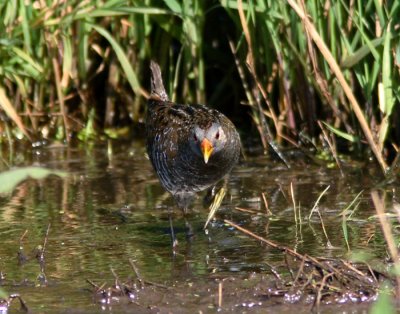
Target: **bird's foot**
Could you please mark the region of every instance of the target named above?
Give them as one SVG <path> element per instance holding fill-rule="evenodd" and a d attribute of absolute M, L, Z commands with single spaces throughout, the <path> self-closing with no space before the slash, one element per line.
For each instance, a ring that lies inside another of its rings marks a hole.
<path fill-rule="evenodd" d="M 192 240 L 195 234 L 193 230 L 193 228 L 191 224 L 190 224 L 186 218 L 185 217 L 186 233 L 186 237 L 188 241 Z"/>

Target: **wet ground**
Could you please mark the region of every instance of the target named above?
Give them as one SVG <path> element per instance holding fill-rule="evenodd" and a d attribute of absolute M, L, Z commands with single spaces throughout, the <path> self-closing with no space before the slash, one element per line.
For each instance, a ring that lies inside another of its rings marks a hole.
<path fill-rule="evenodd" d="M 0 197 L 0 288 L 2 294 L 18 293 L 33 313 L 62 312 L 66 313 L 117 312 L 161 312 L 184 313 L 243 312 L 256 313 L 275 312 L 290 313 L 294 311 L 307 312 L 313 307 L 314 300 L 299 300 L 289 294 L 273 295 L 284 282 L 278 278 L 288 275 L 292 263 L 281 250 L 274 249 L 239 231 L 224 220 L 229 220 L 267 239 L 286 246 L 301 254 L 334 259 L 361 259 L 384 271 L 385 267 L 386 247 L 378 222 L 372 217 L 376 214 L 369 192 L 382 181 L 379 170 L 371 166 L 356 165 L 346 166 L 343 175 L 338 170 L 315 164 L 302 158 L 292 160 L 293 169 L 288 169 L 281 163 L 263 156 L 249 157 L 233 170 L 229 183 L 229 191 L 220 210 L 205 232 L 203 226 L 209 213 L 200 196 L 188 218 L 195 231 L 195 237 L 189 242 L 185 236 L 185 220 L 161 187 L 146 158 L 143 142 L 128 144 L 96 145 L 70 149 L 63 147 L 41 148 L 23 154 L 14 153 L 12 164 L 20 166 L 34 164 L 69 172 L 66 178 L 51 176 L 43 180 L 28 180 L 19 185 L 11 194 Z M 368 310 L 371 299 L 361 300 L 348 298 L 343 305 L 336 301 L 322 307 L 324 312 L 362 313 Z M 167 212 L 174 208 L 174 228 L 180 241 L 175 253 L 171 250 L 170 230 Z M 351 209 L 353 215 L 347 220 L 343 219 L 342 211 L 363 191 Z M 315 212 L 309 217 L 315 202 L 329 185 L 327 192 L 323 195 Z M 384 187 L 394 199 L 397 193 L 388 185 Z M 8 312 L 16 311 L 20 306 L 14 301 Z M 121 293 L 118 289 L 124 284 L 130 288 Z M 18 258 L 18 252 L 27 259 Z"/>

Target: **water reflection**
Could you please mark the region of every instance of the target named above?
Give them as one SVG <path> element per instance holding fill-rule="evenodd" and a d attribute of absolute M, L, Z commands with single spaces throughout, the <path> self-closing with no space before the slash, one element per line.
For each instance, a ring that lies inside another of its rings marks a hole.
<path fill-rule="evenodd" d="M 33 252 L 36 246 L 43 244 L 46 227 L 51 224 L 45 257 L 47 278 L 53 287 L 63 287 L 63 295 L 74 294 L 88 286 L 84 279 L 101 282 L 113 279 L 111 268 L 122 278 L 133 275 L 128 260 L 135 260 L 142 276 L 148 280 L 159 282 L 186 280 L 218 275 L 268 272 L 270 263 L 282 263 L 282 253 L 264 246 L 226 225 L 219 219 L 211 223 L 207 234 L 202 230 L 208 211 L 202 207 L 202 198 L 196 200 L 189 218 L 197 236 L 190 242 L 186 242 L 184 219 L 169 196 L 161 187 L 146 157 L 143 142 L 128 144 L 113 143 L 113 154 L 107 154 L 107 145 L 69 149 L 63 147 L 39 149 L 18 158 L 21 164 L 37 164 L 66 171 L 70 174 L 67 178 L 49 177 L 41 181 L 28 180 L 19 185 L 11 196 L 1 197 L 0 232 L 2 239 L 0 250 L 0 270 L 7 274 L 6 290 L 16 290 L 10 283 L 28 282 L 35 286 L 40 269 Z M 260 235 L 310 255 L 345 256 L 348 250 L 343 236 L 341 213 L 361 190 L 368 190 L 378 179 L 351 169 L 344 178 L 338 171 L 310 165 L 304 162 L 289 169 L 264 157 L 254 157 L 239 165 L 231 176 L 228 195 L 217 217 L 232 220 Z M 378 255 L 384 253 L 383 240 L 375 222 L 366 219 L 375 213 L 367 194 L 360 201 L 353 221 L 348 222 L 349 246 L 352 250 L 366 249 Z M 172 255 L 169 231 L 168 211 L 174 207 L 174 225 L 180 244 L 176 256 Z M 324 234 L 319 216 L 315 213 L 309 221 L 310 211 L 320 194 L 329 185 L 329 190 L 319 203 L 319 208 L 327 234 Z M 20 244 L 30 259 L 22 266 L 18 266 L 16 255 Z M 46 295 L 49 300 L 60 298 L 55 288 Z M 268 215 L 262 193 L 264 193 L 272 215 Z M 31 305 L 41 302 L 28 296 Z M 237 210 L 236 207 L 247 209 L 251 212 Z M 19 241 L 26 230 L 26 237 Z M 82 295 L 75 300 L 82 302 Z M 333 247 L 327 247 L 328 239 Z M 292 207 L 296 203 L 296 213 Z"/>

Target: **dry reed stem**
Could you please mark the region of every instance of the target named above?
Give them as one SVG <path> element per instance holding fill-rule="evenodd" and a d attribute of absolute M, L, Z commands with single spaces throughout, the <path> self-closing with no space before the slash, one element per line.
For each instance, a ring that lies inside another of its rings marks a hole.
<path fill-rule="evenodd" d="M 40 256 L 41 260 L 44 260 L 44 256 L 46 248 L 46 247 L 48 240 L 49 233 L 50 231 L 51 223 L 49 223 L 47 227 L 45 236 L 44 240 L 43 245 Z"/>
<path fill-rule="evenodd" d="M 297 224 L 297 217 L 296 204 L 295 199 L 293 186 L 293 182 L 291 182 L 290 185 L 290 190 L 293 206 L 295 221 Z"/>
<path fill-rule="evenodd" d="M 378 289 L 378 283 L 371 280 L 363 274 L 358 271 L 351 272 L 345 271 L 330 264 L 329 260 L 325 263 L 326 259 L 320 258 L 315 258 L 306 254 L 304 255 L 299 253 L 288 247 L 279 244 L 264 238 L 226 219 L 225 218 L 224 222 L 229 225 L 251 237 L 271 247 L 279 250 L 287 254 L 299 259 L 303 263 L 307 263 L 316 268 L 322 277 L 321 271 L 323 271 L 324 275 L 334 276 L 340 283 L 343 287 L 343 289 L 347 289 L 347 284 L 357 280 L 363 283 L 366 283 L 368 287 L 370 287 L 375 290 Z M 315 276 L 311 276 L 309 281 L 308 281 L 303 285 L 303 289 L 309 284 L 315 280 Z M 300 277 L 299 272 L 294 279 L 293 282 L 297 282 Z M 349 265 L 344 264 L 348 269 L 353 270 L 347 266 Z M 299 267 L 304 269 L 304 264 Z"/>
<path fill-rule="evenodd" d="M 250 210 L 252 209 L 247 209 L 239 207 L 235 207 L 235 211 L 236 210 L 247 213 L 256 215 L 261 214 L 265 214 L 263 213 L 258 212 L 260 211 Z"/>
<path fill-rule="evenodd" d="M 327 234 L 323 221 L 321 214 L 318 208 L 318 205 L 320 201 L 323 196 L 327 191 L 330 187 L 330 185 L 328 185 L 323 192 L 321 192 L 312 209 L 309 216 L 309 220 L 310 220 L 313 213 L 313 212 L 317 212 L 319 216 L 321 223 L 321 227 L 322 225 L 323 232 L 327 240 L 327 244 L 330 248 L 331 247 L 331 243 Z"/>
<path fill-rule="evenodd" d="M 256 83 L 258 88 L 262 95 L 264 100 L 268 106 L 269 112 L 274 124 L 276 130 L 279 131 L 279 122 L 275 112 L 272 107 L 269 101 L 268 102 L 267 94 L 260 81 L 257 75 L 254 64 L 254 55 L 252 47 L 251 37 L 244 12 L 242 0 L 237 0 L 238 7 L 238 11 L 243 31 L 248 47 L 248 51 L 246 59 L 246 62 L 251 73 Z"/>
<path fill-rule="evenodd" d="M 303 255 L 293 250 L 288 247 L 278 244 L 272 241 L 266 239 L 238 225 L 233 222 L 226 219 L 224 219 L 224 222 L 229 225 L 242 232 L 266 244 L 271 247 L 279 250 L 285 252 L 290 255 L 306 262 L 311 263 L 323 269 L 330 271 L 339 272 L 334 267 L 327 264 L 323 264 L 316 259 L 312 257 L 307 255 Z"/>
<path fill-rule="evenodd" d="M 269 208 L 268 202 L 267 200 L 264 192 L 262 192 L 262 196 L 266 210 L 267 215 L 272 215 L 272 213 L 270 209 Z"/>
<path fill-rule="evenodd" d="M 68 143 L 69 143 L 70 140 L 69 135 L 69 127 L 67 118 L 66 113 L 64 98 L 62 91 L 61 81 L 61 77 L 58 63 L 57 59 L 53 56 L 52 61 L 55 79 L 57 95 L 59 101 L 60 107 L 60 112 L 63 118 L 65 137 Z"/>
<path fill-rule="evenodd" d="M 366 138 L 376 158 L 384 173 L 387 174 L 387 165 L 377 144 L 374 139 L 366 119 L 360 106 L 357 101 L 338 64 L 316 29 L 313 23 L 309 19 L 307 13 L 293 0 L 287 0 L 287 2 L 301 19 L 307 32 L 306 33 L 311 37 L 323 56 L 342 87 L 345 94 L 350 102 L 354 112 L 358 120 Z"/>
<path fill-rule="evenodd" d="M 397 298 L 400 298 L 400 274 L 396 273 L 400 270 L 400 263 L 399 256 L 393 235 L 390 223 L 387 219 L 385 205 L 384 201 L 384 197 L 379 196 L 378 191 L 371 191 L 371 197 L 373 201 L 377 214 L 380 223 L 386 242 L 389 252 L 394 264 L 396 283 L 397 283 L 396 292 Z"/>
<path fill-rule="evenodd" d="M 222 306 L 222 299 L 223 287 L 223 283 L 221 282 L 219 282 L 218 287 L 218 307 L 221 308 Z"/>
<path fill-rule="evenodd" d="M 356 268 L 348 262 L 342 259 L 341 262 L 342 260 L 343 265 L 344 265 L 352 271 L 356 273 L 361 277 L 359 278 L 367 278 L 367 282 L 370 282 L 369 278 L 362 272 Z M 370 270 L 371 276 L 373 276 L 373 271 Z M 373 278 L 376 279 L 376 278 L 377 277 Z M 378 281 L 376 280 L 375 280 L 376 282 Z"/>
<path fill-rule="evenodd" d="M 315 81 L 318 85 L 320 89 L 323 96 L 332 110 L 334 115 L 342 121 L 347 131 L 348 132 L 352 132 L 351 126 L 347 123 L 345 114 L 342 113 L 336 105 L 334 100 L 332 96 L 329 91 L 328 85 L 329 85 L 327 80 L 322 74 L 317 61 L 316 52 L 312 43 L 311 37 L 307 34 L 306 39 L 307 37 L 307 45 L 309 53 L 309 57 L 312 64 L 314 76 L 315 76 Z M 301 4 L 304 11 L 306 6 L 304 0 L 301 0 Z"/>
<path fill-rule="evenodd" d="M 129 263 L 136 276 L 136 277 L 138 280 L 141 286 L 141 289 L 144 289 L 145 287 L 144 281 L 141 276 L 137 267 L 135 263 L 132 259 L 129 259 Z"/>
<path fill-rule="evenodd" d="M 393 236 L 390 224 L 388 220 L 387 220 L 385 207 L 384 200 L 383 198 L 379 196 L 377 191 L 372 191 L 371 194 L 372 199 L 376 210 L 379 221 L 380 222 L 385 239 L 388 246 L 389 252 L 391 257 L 395 263 L 399 262 L 399 258 L 396 245 Z"/>
<path fill-rule="evenodd" d="M 250 106 L 254 106 L 255 105 L 255 101 L 251 92 L 250 93 L 250 88 L 247 82 L 245 74 L 243 69 L 237 56 L 236 49 L 231 39 L 229 39 L 229 44 L 235 63 L 240 79 L 241 79 L 243 88 Z"/>
<path fill-rule="evenodd" d="M 254 89 L 252 93 L 245 77 L 244 71 L 242 67 L 236 54 L 236 49 L 232 41 L 230 39 L 229 44 L 234 58 L 237 70 L 241 79 L 244 90 L 250 106 L 255 113 L 254 109 L 257 105 L 257 109 L 259 114 L 258 117 L 254 112 L 251 116 L 256 126 L 260 136 L 264 149 L 268 149 L 268 144 L 285 164 L 290 169 L 290 165 L 284 156 L 275 144 L 271 136 L 271 133 L 267 124 L 264 116 L 270 117 L 273 120 L 276 131 L 279 136 L 287 141 L 293 145 L 297 147 L 297 143 L 293 140 L 281 133 L 277 123 L 277 118 L 268 100 L 266 91 L 262 88 L 261 84 L 255 75 L 255 73 L 251 72 L 255 81 L 257 82 L 258 88 L 261 92 L 269 110 L 267 112 L 262 109 L 259 98 L 255 94 Z"/>
<path fill-rule="evenodd" d="M 333 273 L 329 273 L 325 275 L 320 283 L 320 286 L 318 290 L 316 299 L 314 305 L 316 306 L 317 310 L 318 312 L 319 310 L 322 294 L 322 291 L 326 284 L 326 282 L 328 278 L 333 276 L 335 274 Z"/>
<path fill-rule="evenodd" d="M 303 272 L 303 271 L 305 264 L 305 260 L 302 260 L 299 268 L 297 272 L 296 276 L 293 281 L 292 285 L 291 290 L 293 290 L 297 284 L 298 281 L 300 277 Z"/>
<path fill-rule="evenodd" d="M 18 127 L 25 136 L 30 140 L 32 140 L 27 132 L 25 127 L 20 117 L 17 113 L 14 107 L 11 102 L 7 96 L 5 91 L 3 87 L 0 86 L 0 105 L 7 115 Z"/>
<path fill-rule="evenodd" d="M 22 235 L 19 240 L 20 244 L 20 246 L 22 246 L 22 242 L 28 232 L 28 229 L 26 229 Z"/>

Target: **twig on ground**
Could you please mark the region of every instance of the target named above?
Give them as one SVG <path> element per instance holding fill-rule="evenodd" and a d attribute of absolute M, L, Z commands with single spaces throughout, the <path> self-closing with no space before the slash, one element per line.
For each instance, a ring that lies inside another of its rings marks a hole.
<path fill-rule="evenodd" d="M 129 259 L 129 263 L 136 276 L 136 277 L 138 280 L 141 286 L 141 290 L 142 289 L 145 287 L 144 282 L 141 276 L 140 275 L 139 271 L 136 265 L 135 266 L 135 262 L 131 259 Z"/>

